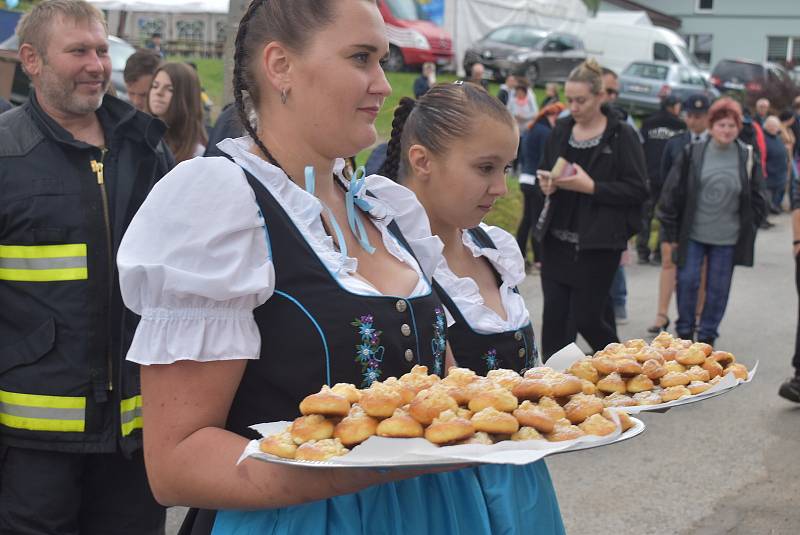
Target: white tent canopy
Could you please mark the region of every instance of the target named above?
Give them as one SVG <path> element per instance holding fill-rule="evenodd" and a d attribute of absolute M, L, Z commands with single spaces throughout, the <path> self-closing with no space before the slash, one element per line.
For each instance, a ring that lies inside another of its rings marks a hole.
<path fill-rule="evenodd" d="M 210 13 L 227 14 L 229 9 L 229 0 L 87 0 L 101 10 L 117 11 L 158 13 Z"/>
<path fill-rule="evenodd" d="M 459 73 L 463 69 L 462 62 L 466 50 L 476 41 L 497 27 L 509 24 L 527 24 L 543 28 L 577 32 L 589 15 L 583 0 L 445 0 L 445 18 L 444 27 L 453 37 L 454 58 Z"/>

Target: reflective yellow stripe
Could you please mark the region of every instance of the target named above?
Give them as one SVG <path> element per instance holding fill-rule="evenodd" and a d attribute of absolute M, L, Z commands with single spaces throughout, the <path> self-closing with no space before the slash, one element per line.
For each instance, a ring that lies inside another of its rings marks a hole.
<path fill-rule="evenodd" d="M 37 431 L 66 432 L 83 432 L 85 427 L 85 415 L 86 399 L 82 397 L 39 395 L 10 392 L 0 390 L 0 425 L 13 428 Z"/>
<path fill-rule="evenodd" d="M 86 244 L 67 244 L 65 245 L 22 246 L 0 245 L 0 258 L 49 258 L 72 257 L 87 256 L 87 248 Z"/>
<path fill-rule="evenodd" d="M 86 263 L 87 248 L 86 244 L 67 244 L 65 245 L 19 246 L 0 245 L 0 280 L 31 282 L 82 280 L 88 279 L 88 271 Z"/>
<path fill-rule="evenodd" d="M 131 398 L 122 400 L 120 405 L 121 417 L 121 430 L 123 436 L 127 436 L 136 429 L 140 429 L 143 427 L 142 410 L 142 399 L 140 394 Z"/>

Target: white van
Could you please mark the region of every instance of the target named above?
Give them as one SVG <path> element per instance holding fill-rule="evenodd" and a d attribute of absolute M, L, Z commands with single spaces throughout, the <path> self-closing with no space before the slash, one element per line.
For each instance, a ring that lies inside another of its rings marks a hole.
<path fill-rule="evenodd" d="M 643 24 L 625 24 L 612 22 L 602 19 L 588 19 L 577 33 L 583 39 L 588 57 L 595 57 L 602 66 L 612 69 L 619 74 L 633 61 L 665 61 L 700 68 L 696 60 L 686 47 L 685 41 L 676 33 L 666 28 Z"/>

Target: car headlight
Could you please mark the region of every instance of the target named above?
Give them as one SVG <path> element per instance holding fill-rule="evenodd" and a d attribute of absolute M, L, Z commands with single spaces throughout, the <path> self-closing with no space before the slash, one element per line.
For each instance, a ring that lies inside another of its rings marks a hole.
<path fill-rule="evenodd" d="M 419 32 L 414 30 L 409 30 L 409 34 L 411 38 L 414 48 L 425 50 L 430 50 L 430 44 L 426 37 Z"/>
<path fill-rule="evenodd" d="M 522 63 L 527 62 L 528 58 L 527 54 L 523 53 L 518 53 L 514 54 L 511 54 L 508 58 L 509 61 L 513 63 Z"/>

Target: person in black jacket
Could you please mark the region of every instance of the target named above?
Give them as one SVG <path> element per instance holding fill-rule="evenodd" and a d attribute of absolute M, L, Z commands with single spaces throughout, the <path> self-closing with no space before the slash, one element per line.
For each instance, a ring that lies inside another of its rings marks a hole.
<path fill-rule="evenodd" d="M 138 366 L 124 360 L 139 318 L 123 306 L 114 260 L 124 231 L 155 182 L 169 170 L 168 153 L 162 141 L 166 126 L 162 122 L 105 93 L 112 73 L 103 13 L 82 0 L 37 3 L 18 25 L 21 64 L 32 80 L 33 90 L 26 104 L 0 115 L 0 349 L 0 533 L 50 534 L 57 533 L 152 535 L 164 533 L 165 509 L 155 502 L 147 481 L 142 452 L 142 402 Z"/>
<path fill-rule="evenodd" d="M 782 384 L 779 389 L 779 395 L 785 399 L 796 403 L 800 403 L 800 310 L 797 321 L 795 350 L 792 360 L 792 364 L 794 368 L 794 376 Z M 795 273 L 796 291 L 800 297 L 800 189 L 795 189 L 792 200 L 793 253 L 795 261 Z"/>
<path fill-rule="evenodd" d="M 415 81 L 413 85 L 414 98 L 418 99 L 428 91 L 436 82 L 436 64 L 431 62 L 425 62 L 422 67 L 420 76 Z"/>
<path fill-rule="evenodd" d="M 642 222 L 642 229 L 637 236 L 636 245 L 639 264 L 649 264 L 651 252 L 649 246 L 651 224 L 655 208 L 659 198 L 665 175 L 661 174 L 661 162 L 665 147 L 669 139 L 683 132 L 686 128 L 686 124 L 679 117 L 681 110 L 681 103 L 675 96 L 666 96 L 662 101 L 660 110 L 643 121 L 640 131 L 644 140 L 643 144 L 650 190 L 650 199 L 643 205 Z M 657 248 L 654 252 L 654 262 L 657 266 L 660 262 L 660 255 Z"/>
<path fill-rule="evenodd" d="M 619 120 L 615 114 L 601 110 L 603 98 L 602 70 L 595 60 L 589 59 L 571 72 L 564 91 L 572 115 L 557 122 L 549 139 L 539 168 L 537 184 L 548 198 L 537 223 L 537 236 L 542 244 L 542 285 L 544 300 L 542 335 L 542 352 L 545 359 L 567 344 L 574 341 L 577 330 L 596 352 L 617 339 L 615 329 L 603 318 L 610 288 L 628 239 L 638 231 L 641 223 L 641 206 L 648 194 L 644 156 L 635 130 Z M 550 172 L 561 157 L 572 167 L 554 177 Z"/>
<path fill-rule="evenodd" d="M 0 97 L 0 113 L 2 113 L 9 110 L 13 108 L 13 106 L 6 100 Z"/>
<path fill-rule="evenodd" d="M 736 140 L 742 125 L 742 112 L 739 104 L 727 97 L 714 102 L 709 111 L 709 141 L 687 145 L 672 168 L 664 186 L 658 209 L 664 240 L 671 244 L 676 253 L 678 319 L 676 323 L 677 334 L 683 339 L 693 339 L 697 329 L 697 339 L 712 345 L 718 336 L 718 328 L 726 308 L 734 265 L 753 266 L 756 231 L 767 210 L 761 190 L 762 179 L 761 170 L 752 147 Z M 703 260 L 707 261 L 706 296 L 698 328 L 695 323 Z"/>

